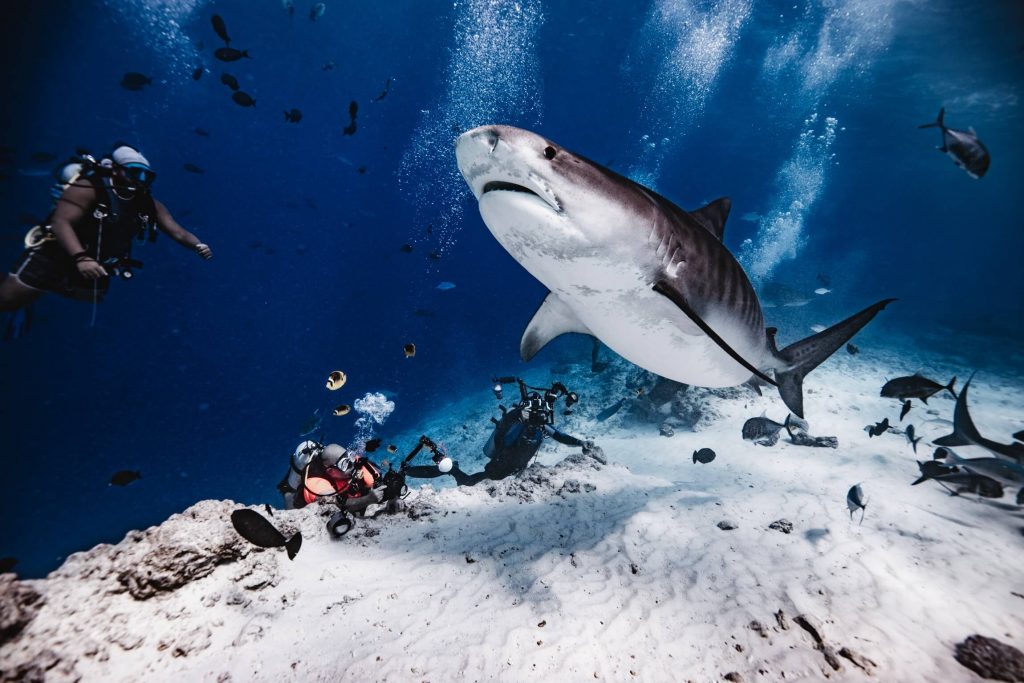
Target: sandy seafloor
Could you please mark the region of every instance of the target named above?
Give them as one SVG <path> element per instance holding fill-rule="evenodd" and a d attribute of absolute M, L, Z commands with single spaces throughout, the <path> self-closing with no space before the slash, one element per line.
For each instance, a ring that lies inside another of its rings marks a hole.
<path fill-rule="evenodd" d="M 991 347 L 992 370 L 953 353 L 906 352 L 910 339 L 888 349 L 864 344 L 861 355 L 838 353 L 805 381 L 805 410 L 813 435 L 838 436 L 839 449 L 796 447 L 784 438 L 774 447 L 756 446 L 739 438 L 743 420 L 764 412 L 781 422 L 787 412 L 774 392 L 690 390 L 707 409 L 694 430 L 659 436 L 659 422 L 635 422 L 628 408 L 602 424 L 590 418 L 627 389 L 637 370 L 617 362 L 587 388 L 577 412 L 561 424 L 567 431 L 596 439 L 610 463 L 595 468 L 592 461 L 527 471 L 528 478 L 494 487 L 432 489 L 414 482 L 407 506 L 428 514 L 362 520 L 347 538 L 331 541 L 323 530 L 324 509 L 275 513 L 278 526 L 302 527 L 306 542 L 293 562 L 280 550 L 256 551 L 276 579 L 251 590 L 231 563 L 171 593 L 143 601 L 97 588 L 90 579 L 61 577 L 29 582 L 46 597 L 45 607 L 0 659 L 19 661 L 45 645 L 72 662 L 84 680 L 279 681 L 334 680 L 397 681 L 626 681 L 714 681 L 736 671 L 747 681 L 805 680 L 950 681 L 982 680 L 953 659 L 953 645 L 976 632 L 1024 649 L 1024 509 L 1013 506 L 1014 488 L 1000 502 L 950 495 L 933 482 L 910 487 L 918 472 L 915 460 L 931 457 L 929 440 L 949 433 L 954 400 L 941 394 L 914 408 L 902 424 L 913 423 L 924 438 L 915 455 L 904 436 L 892 433 L 869 439 L 863 427 L 885 417 L 898 426 L 900 402 L 877 396 L 884 380 L 920 369 L 940 382 L 978 370 L 969 393 L 971 412 L 984 435 L 1005 442 L 1024 425 L 1023 359 Z M 468 472 L 478 468 L 467 453 L 478 454 L 494 402 L 485 391 L 439 411 L 422 430 L 446 443 Z M 845 648 L 875 664 L 865 671 L 843 656 L 836 672 L 808 633 L 793 622 L 797 614 L 811 615 L 834 652 Z M 589 375 L 589 363 L 552 361 L 524 366 L 532 383 Z M 845 509 L 846 491 L 860 482 L 869 501 L 862 524 Z M 574 449 L 547 443 L 538 464 L 551 467 Z M 942 339 L 944 347 L 987 353 L 978 339 Z M 705 446 L 718 452 L 711 464 L 693 464 L 690 453 Z M 769 529 L 769 524 L 783 518 L 792 523 L 792 534 Z M 967 458 L 986 455 L 978 448 L 956 449 Z M 736 524 L 732 531 L 717 528 L 724 519 Z M 191 646 L 167 647 L 183 637 Z M 395 440 L 410 444 L 418 433 Z M 774 615 L 782 610 L 788 629 Z"/>

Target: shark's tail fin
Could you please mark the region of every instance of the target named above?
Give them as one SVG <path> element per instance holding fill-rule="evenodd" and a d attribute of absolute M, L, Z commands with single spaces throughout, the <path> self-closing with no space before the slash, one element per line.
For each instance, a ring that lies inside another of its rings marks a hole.
<path fill-rule="evenodd" d="M 285 549 L 290 560 L 293 560 L 298 553 L 302 543 L 302 537 L 301 532 L 296 532 L 285 544 Z"/>
<path fill-rule="evenodd" d="M 782 367 L 774 372 L 782 399 L 790 410 L 799 417 L 803 418 L 802 382 L 804 377 L 845 344 L 880 311 L 895 299 L 890 298 L 881 301 L 821 332 L 797 342 L 777 352 L 777 356 L 782 362 Z"/>
<path fill-rule="evenodd" d="M 944 108 L 941 108 L 936 120 L 936 121 L 918 126 L 920 128 L 924 128 L 937 127 L 944 128 Z"/>
<path fill-rule="evenodd" d="M 962 389 L 957 399 L 954 410 L 953 433 L 933 441 L 934 445 L 946 447 L 962 446 L 980 443 L 984 439 L 981 435 L 969 413 L 967 405 L 968 392 L 973 373 Z M 955 378 L 947 388 L 951 388 Z"/>

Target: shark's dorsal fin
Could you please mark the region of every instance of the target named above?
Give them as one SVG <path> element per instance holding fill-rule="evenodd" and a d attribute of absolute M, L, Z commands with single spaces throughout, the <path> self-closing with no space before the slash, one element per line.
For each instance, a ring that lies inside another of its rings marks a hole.
<path fill-rule="evenodd" d="M 654 291 L 664 296 L 677 306 L 683 312 L 709 337 L 724 351 L 738 363 L 748 370 L 755 376 L 774 386 L 779 386 L 776 382 L 755 367 L 734 350 L 726 341 L 719 336 L 715 330 L 694 311 L 678 291 L 664 280 L 658 280 L 653 287 Z"/>
<path fill-rule="evenodd" d="M 697 210 L 690 212 L 690 215 L 695 219 L 717 238 L 722 241 L 724 232 L 724 225 L 728 217 L 731 207 L 731 200 L 727 197 L 722 197 Z"/>
<path fill-rule="evenodd" d="M 531 360 L 537 352 L 553 339 L 563 334 L 572 332 L 587 334 L 592 334 L 583 322 L 578 319 L 573 311 L 553 292 L 549 293 L 529 323 L 522 338 L 520 347 L 521 357 L 526 361 Z"/>

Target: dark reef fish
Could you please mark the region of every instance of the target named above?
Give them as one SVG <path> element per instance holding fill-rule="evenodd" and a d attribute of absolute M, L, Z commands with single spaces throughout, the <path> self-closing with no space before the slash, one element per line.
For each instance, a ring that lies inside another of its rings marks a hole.
<path fill-rule="evenodd" d="M 204 173 L 204 169 L 194 164 L 190 163 L 183 164 L 183 170 L 191 173 L 200 174 Z"/>
<path fill-rule="evenodd" d="M 623 398 L 614 403 L 597 414 L 595 419 L 600 422 L 608 419 L 617 413 L 625 403 L 627 399 Z"/>
<path fill-rule="evenodd" d="M 292 108 L 292 109 L 284 111 L 284 116 L 285 122 L 292 123 L 297 123 L 301 121 L 303 116 L 301 111 L 296 108 Z"/>
<path fill-rule="evenodd" d="M 742 427 L 742 438 L 746 440 L 750 440 L 763 445 L 773 445 L 778 439 L 778 434 L 780 430 L 787 426 L 788 420 L 784 423 L 779 423 L 763 415 L 746 420 Z"/>
<path fill-rule="evenodd" d="M 112 475 L 110 481 L 110 485 L 114 485 L 124 487 L 141 478 L 141 471 L 135 471 L 121 470 Z"/>
<path fill-rule="evenodd" d="M 881 390 L 880 396 L 890 398 L 896 398 L 902 401 L 909 398 L 916 398 L 927 404 L 928 398 L 945 389 L 956 398 L 957 394 L 954 389 L 956 379 L 955 375 L 946 386 L 925 377 L 918 372 L 911 376 L 901 377 L 887 381 Z"/>
<path fill-rule="evenodd" d="M 905 400 L 901 409 L 899 421 L 900 420 L 901 422 L 910 410 L 911 410 L 912 404 L 909 399 Z"/>
<path fill-rule="evenodd" d="M 846 346 L 846 349 L 850 355 L 855 355 L 860 353 L 860 349 L 852 343 L 848 343 Z"/>
<path fill-rule="evenodd" d="M 846 500 L 851 519 L 852 520 L 853 513 L 858 509 L 862 510 L 862 514 L 861 523 L 863 523 L 867 502 L 865 498 L 860 484 L 856 484 L 849 489 Z"/>
<path fill-rule="evenodd" d="M 197 67 L 193 72 L 192 76 L 193 80 L 197 81 L 200 80 L 204 72 L 203 67 Z"/>
<path fill-rule="evenodd" d="M 302 541 L 301 532 L 297 532 L 288 540 L 271 522 L 254 510 L 244 508 L 236 510 L 231 513 L 231 521 L 234 528 L 243 538 L 257 546 L 265 548 L 285 547 L 289 559 L 294 559 L 300 549 Z"/>
<path fill-rule="evenodd" d="M 412 252 L 414 247 L 410 244 L 406 243 L 407 244 L 403 244 L 400 248 L 400 251 L 407 254 Z"/>
<path fill-rule="evenodd" d="M 917 461 L 921 476 L 912 483 L 912 485 L 917 485 L 925 481 L 957 472 L 957 467 L 946 465 L 935 460 L 928 461 Z"/>
<path fill-rule="evenodd" d="M 949 128 L 944 125 L 944 109 L 942 107 L 935 122 L 920 125 L 919 128 L 939 127 L 941 131 L 943 144 L 937 149 L 949 155 L 957 165 L 973 178 L 978 179 L 985 175 L 990 165 L 990 154 L 971 127 L 966 131 Z"/>
<path fill-rule="evenodd" d="M 874 425 L 869 425 L 864 428 L 869 434 L 869 437 L 873 437 L 878 436 L 886 432 L 891 427 L 887 418 L 886 418 Z"/>
<path fill-rule="evenodd" d="M 142 73 L 134 72 L 126 72 L 123 76 L 120 82 L 121 87 L 130 91 L 140 91 L 147 85 L 152 83 L 152 79 Z"/>
<path fill-rule="evenodd" d="M 954 411 L 953 433 L 935 440 L 936 445 L 949 448 L 957 446 L 976 445 L 1009 459 L 1019 464 L 1024 464 L 1024 444 L 1017 442 L 1010 444 L 1004 444 L 987 439 L 980 434 L 969 413 L 967 402 L 967 395 L 971 380 L 970 378 L 958 396 Z"/>
<path fill-rule="evenodd" d="M 391 78 L 387 78 L 384 88 L 373 100 L 375 102 L 381 101 L 388 95 L 391 83 Z"/>
<path fill-rule="evenodd" d="M 201 128 L 198 127 L 194 129 L 194 133 L 202 137 L 209 137 L 210 133 Z"/>
<path fill-rule="evenodd" d="M 698 462 L 705 464 L 712 462 L 716 457 L 715 451 L 709 448 L 703 448 L 694 451 L 692 456 L 694 465 Z"/>
<path fill-rule="evenodd" d="M 211 18 L 211 23 L 214 30 L 220 38 L 224 41 L 225 45 L 230 45 L 230 40 L 224 20 L 218 14 L 214 14 Z"/>
<path fill-rule="evenodd" d="M 374 452 L 378 449 L 382 442 L 381 438 L 374 438 L 365 442 L 364 446 L 365 452 L 370 453 Z"/>
<path fill-rule="evenodd" d="M 223 84 L 228 86 L 231 90 L 236 91 L 239 89 L 239 83 L 235 77 L 227 73 L 223 73 L 220 79 Z"/>
<path fill-rule="evenodd" d="M 310 21 L 315 21 L 319 18 L 323 16 L 326 10 L 326 5 L 322 2 L 317 2 L 310 10 L 309 17 Z"/>
<path fill-rule="evenodd" d="M 358 103 L 354 100 L 350 102 L 348 110 L 350 118 L 350 124 L 343 129 L 343 134 L 346 136 L 354 135 L 357 129 L 357 123 L 356 123 L 358 108 Z"/>
<path fill-rule="evenodd" d="M 247 50 L 238 50 L 234 48 L 224 47 L 217 49 L 214 54 L 215 57 L 220 60 L 226 62 L 230 62 L 237 61 L 243 58 L 251 58 Z"/>
<path fill-rule="evenodd" d="M 237 91 L 232 94 L 232 100 L 240 106 L 247 107 L 255 107 L 256 102 L 254 98 L 242 91 Z"/>
<path fill-rule="evenodd" d="M 922 437 L 915 437 L 915 427 L 911 424 L 906 428 L 905 435 L 909 443 L 912 445 L 915 455 L 918 442 L 920 441 Z"/>

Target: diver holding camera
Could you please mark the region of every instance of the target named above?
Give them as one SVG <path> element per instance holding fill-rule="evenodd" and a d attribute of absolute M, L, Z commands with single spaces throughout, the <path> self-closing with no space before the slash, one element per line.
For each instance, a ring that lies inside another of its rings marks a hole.
<path fill-rule="evenodd" d="M 562 444 L 581 447 L 586 454 L 593 448 L 593 442 L 581 440 L 555 428 L 555 402 L 564 396 L 566 415 L 580 398 L 576 393 L 568 390 L 562 383 L 556 382 L 548 388 L 531 387 L 518 377 L 495 377 L 493 391 L 499 401 L 503 399 L 503 385 L 515 383 L 519 387 L 520 401 L 509 410 L 499 403 L 501 418 L 490 418 L 495 427 L 483 450 L 488 459 L 483 471 L 467 474 L 429 439 L 421 436 L 421 444 L 431 449 L 436 466 L 407 466 L 407 462 L 414 456 L 418 449 L 407 458 L 402 468 L 407 476 L 417 478 L 435 478 L 449 473 L 459 485 L 471 486 L 485 479 L 500 480 L 525 470 L 536 454 L 546 436 Z"/>

